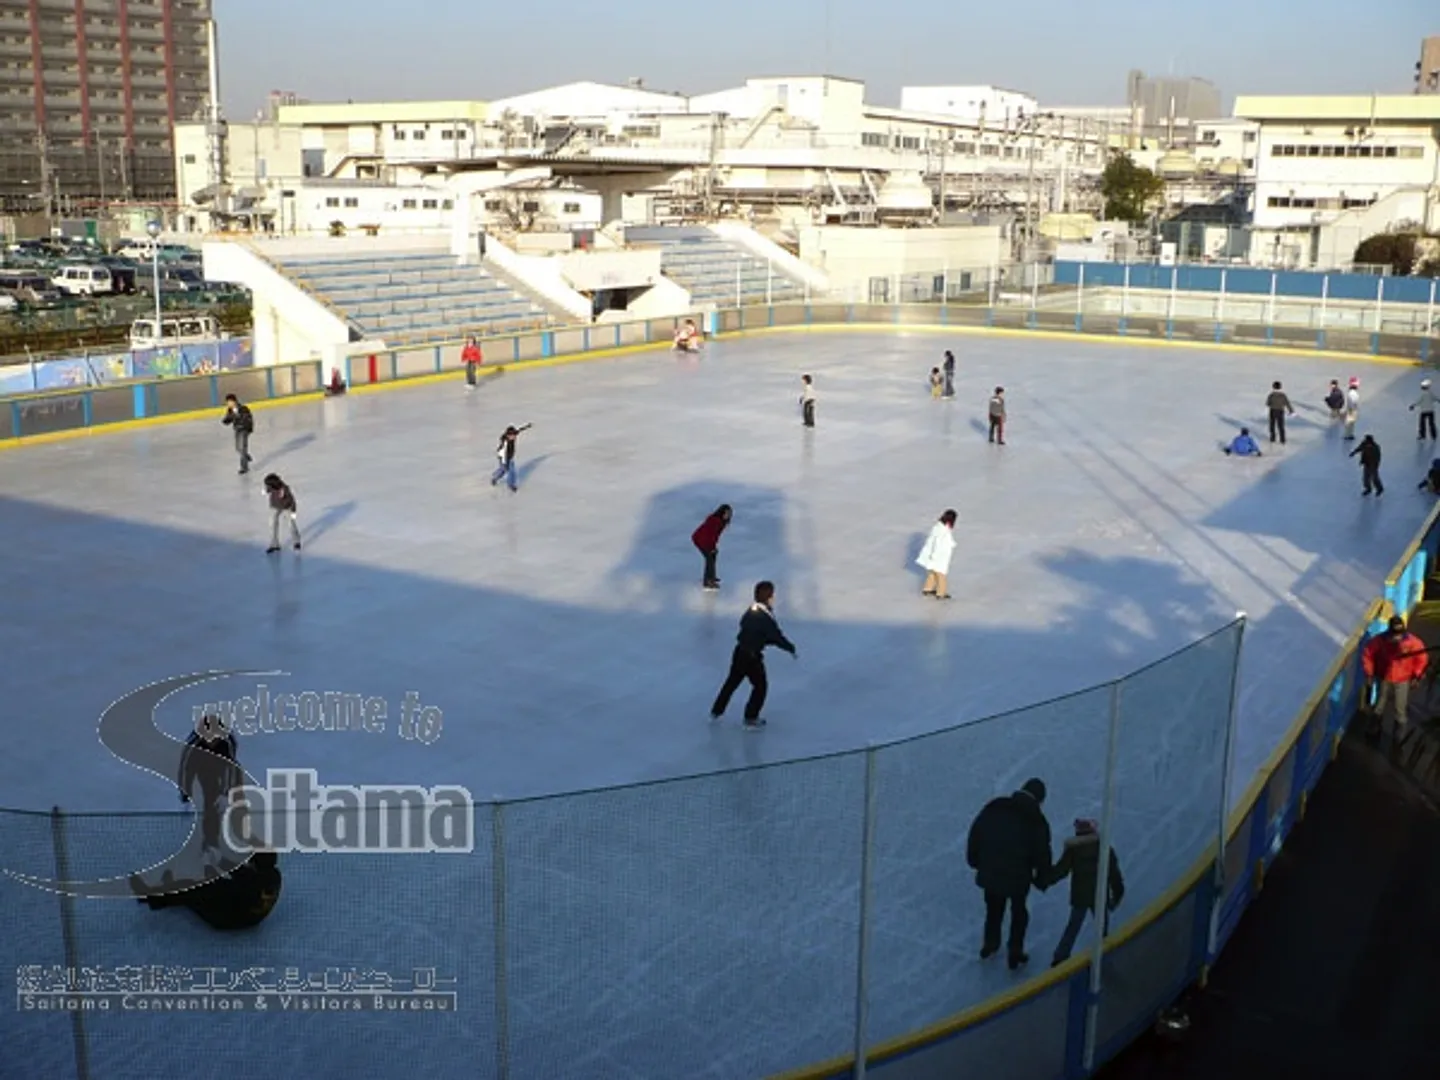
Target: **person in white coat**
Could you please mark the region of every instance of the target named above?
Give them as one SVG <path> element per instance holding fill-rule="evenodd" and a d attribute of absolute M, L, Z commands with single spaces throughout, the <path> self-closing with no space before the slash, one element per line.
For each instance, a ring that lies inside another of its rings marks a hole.
<path fill-rule="evenodd" d="M 1349 381 L 1349 387 L 1346 395 L 1344 419 L 1344 440 L 1353 441 L 1355 437 L 1355 430 L 1360 406 L 1359 379 L 1353 376 Z"/>
<path fill-rule="evenodd" d="M 1410 410 L 1419 412 L 1418 440 L 1437 439 L 1435 417 L 1437 396 L 1431 387 L 1431 380 L 1423 379 L 1420 383 L 1420 393 L 1418 399 L 1410 406 Z"/>
<path fill-rule="evenodd" d="M 915 562 L 927 571 L 922 594 L 940 599 L 950 599 L 947 578 L 956 543 L 953 534 L 953 528 L 958 518 L 957 512 L 950 509 L 945 511 L 931 530 Z"/>

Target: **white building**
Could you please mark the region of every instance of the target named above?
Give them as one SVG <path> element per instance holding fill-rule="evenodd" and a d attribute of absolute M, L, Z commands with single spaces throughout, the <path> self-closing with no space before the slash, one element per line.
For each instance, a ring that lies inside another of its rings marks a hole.
<path fill-rule="evenodd" d="M 1251 261 L 1263 264 L 1301 267 L 1349 265 L 1356 246 L 1365 238 L 1406 223 L 1440 230 L 1440 98 L 1429 96 L 1240 97 L 1236 102 L 1236 116 L 1256 124 Z"/>
<path fill-rule="evenodd" d="M 1022 118 L 1040 112 L 1039 101 L 1029 94 L 988 86 L 902 87 L 900 109 L 950 117 L 973 122 L 984 122 L 991 126 L 1010 127 Z"/>

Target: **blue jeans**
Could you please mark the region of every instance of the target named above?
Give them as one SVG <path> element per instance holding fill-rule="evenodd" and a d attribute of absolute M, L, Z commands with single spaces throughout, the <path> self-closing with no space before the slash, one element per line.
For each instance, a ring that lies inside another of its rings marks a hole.
<path fill-rule="evenodd" d="M 507 462 L 501 462 L 492 475 L 491 480 L 492 486 L 497 483 L 503 477 L 512 491 L 517 489 L 517 473 L 513 459 Z"/>

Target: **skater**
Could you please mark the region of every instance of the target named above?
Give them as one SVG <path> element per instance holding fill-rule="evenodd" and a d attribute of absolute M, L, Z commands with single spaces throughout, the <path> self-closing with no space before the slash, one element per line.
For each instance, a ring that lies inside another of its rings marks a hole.
<path fill-rule="evenodd" d="M 988 441 L 1004 447 L 1004 430 L 1007 414 L 1003 387 L 997 386 L 988 404 L 988 412 L 989 430 Z"/>
<path fill-rule="evenodd" d="M 1283 391 L 1281 382 L 1276 381 L 1272 383 L 1272 389 L 1266 400 L 1269 420 L 1269 440 L 1273 445 L 1277 439 L 1283 446 L 1286 442 L 1285 418 L 1287 414 L 1293 415 L 1295 411 L 1288 397 Z"/>
<path fill-rule="evenodd" d="M 241 403 L 236 395 L 232 393 L 225 396 L 226 412 L 222 420 L 222 425 L 231 426 L 233 430 L 235 448 L 240 460 L 239 474 L 243 475 L 248 473 L 250 464 L 253 460 L 248 449 L 249 440 L 254 430 L 253 415 L 249 407 Z"/>
<path fill-rule="evenodd" d="M 700 351 L 701 342 L 701 334 L 693 319 L 686 319 L 682 325 L 677 328 L 673 341 L 674 348 L 679 351 L 691 353 Z"/>
<path fill-rule="evenodd" d="M 701 523 L 692 534 L 692 542 L 701 553 L 704 559 L 704 567 L 702 581 L 702 588 L 709 591 L 718 590 L 721 583 L 718 577 L 717 561 L 718 557 L 718 543 L 721 535 L 732 519 L 732 507 L 728 504 L 722 504 Z"/>
<path fill-rule="evenodd" d="M 280 532 L 282 517 L 288 516 L 291 538 L 295 552 L 301 550 L 301 536 L 297 521 L 297 504 L 293 490 L 277 474 L 271 473 L 265 477 L 263 483 L 268 496 L 271 513 L 271 540 L 266 554 L 273 554 L 280 551 Z"/>
<path fill-rule="evenodd" d="M 797 660 L 799 652 L 780 630 L 773 614 L 775 587 L 770 581 L 761 581 L 754 588 L 754 602 L 742 617 L 728 675 L 711 708 L 711 720 L 717 720 L 722 717 L 732 696 L 742 681 L 750 681 L 751 691 L 744 710 L 744 728 L 751 731 L 759 730 L 767 722 L 759 715 L 767 697 L 768 683 L 763 654 L 764 647 L 774 646 L 790 653 Z"/>
<path fill-rule="evenodd" d="M 929 378 L 929 382 L 932 399 L 938 400 L 942 397 L 944 386 L 944 380 L 940 368 L 934 367 L 931 371 Z"/>
<path fill-rule="evenodd" d="M 1241 428 L 1240 432 L 1228 446 L 1222 447 L 1223 452 L 1228 456 L 1232 455 L 1239 456 L 1252 456 L 1257 457 L 1262 456 L 1261 450 L 1247 428 Z"/>
<path fill-rule="evenodd" d="M 802 413 L 802 422 L 804 427 L 815 428 L 815 394 L 811 375 L 805 373 L 802 377 L 802 391 L 799 401 Z"/>
<path fill-rule="evenodd" d="M 1392 716 L 1390 750 L 1392 757 L 1402 741 L 1408 717 L 1408 702 L 1411 686 L 1420 680 L 1428 666 L 1428 654 L 1424 641 L 1407 630 L 1404 619 L 1396 614 L 1389 621 L 1387 631 L 1370 639 L 1362 650 L 1362 670 L 1376 701 L 1372 708 L 1371 737 L 1383 737 L 1387 712 Z M 1362 701 L 1370 701 L 1371 693 L 1367 692 Z"/>
<path fill-rule="evenodd" d="M 331 378 L 325 389 L 324 393 L 326 397 L 335 397 L 343 395 L 346 392 L 347 386 L 341 373 L 341 369 L 337 368 L 332 368 Z"/>
<path fill-rule="evenodd" d="M 1332 421 L 1341 419 L 1344 413 L 1345 401 L 1345 394 L 1340 388 L 1338 380 L 1331 380 L 1328 392 L 1324 400 L 1325 405 L 1330 409 Z"/>
<path fill-rule="evenodd" d="M 509 425 L 502 434 L 496 452 L 498 465 L 491 478 L 491 485 L 495 486 L 502 477 L 506 479 L 509 489 L 513 492 L 518 490 L 515 461 L 516 445 L 519 434 L 531 428 L 531 423 L 526 423 L 518 427 Z"/>
<path fill-rule="evenodd" d="M 943 396 L 949 398 L 954 396 L 954 385 L 955 359 L 951 350 L 946 350 L 944 354 L 943 372 L 944 382 Z"/>
<path fill-rule="evenodd" d="M 244 777 L 238 766 L 238 743 L 222 718 L 216 715 L 205 714 L 196 721 L 195 728 L 187 738 L 182 755 L 178 782 L 180 799 L 184 803 L 190 803 L 197 787 L 200 791 L 198 807 L 201 817 L 203 848 L 207 860 L 218 860 L 221 854 L 221 827 L 232 790 L 243 785 Z"/>
<path fill-rule="evenodd" d="M 1350 453 L 1350 457 L 1359 456 L 1362 470 L 1363 495 L 1368 496 L 1373 492 L 1378 496 L 1383 495 L 1384 487 L 1379 474 L 1379 468 L 1381 461 L 1381 448 L 1371 435 L 1367 434 L 1356 448 Z"/>
<path fill-rule="evenodd" d="M 1440 458 L 1434 458 L 1425 477 L 1418 486 L 1419 490 L 1429 490 L 1431 494 L 1440 495 Z"/>
<path fill-rule="evenodd" d="M 1344 440 L 1353 441 L 1355 437 L 1355 427 L 1358 420 L 1358 412 L 1360 407 L 1359 380 L 1356 376 L 1349 379 L 1349 385 L 1345 400 L 1344 425 Z"/>
<path fill-rule="evenodd" d="M 187 907 L 215 929 L 224 930 L 247 929 L 257 925 L 267 917 L 278 901 L 282 886 L 282 875 L 278 868 L 278 857 L 274 851 L 262 851 L 220 876 L 197 882 L 177 882 L 168 873 L 159 893 L 132 876 L 132 890 L 142 894 L 139 900 L 153 910 L 175 907 Z"/>
<path fill-rule="evenodd" d="M 1074 823 L 1074 836 L 1066 840 L 1060 857 L 1051 876 L 1051 884 L 1057 884 L 1069 876 L 1071 916 L 1053 955 L 1052 966 L 1058 966 L 1068 959 L 1087 916 L 1094 911 L 1100 856 L 1100 840 L 1097 823 L 1089 819 L 1077 819 Z M 1102 937 L 1109 932 L 1110 915 L 1121 903 L 1124 893 L 1124 881 L 1115 851 L 1109 851 L 1105 910 L 1101 931 Z"/>
<path fill-rule="evenodd" d="M 922 590 L 922 596 L 930 596 L 944 600 L 951 599 L 948 589 L 948 574 L 956 544 L 953 534 L 953 529 L 958 517 L 956 510 L 947 509 L 932 528 L 916 560 L 917 564 L 926 569 L 926 576 Z"/>
<path fill-rule="evenodd" d="M 1435 418 L 1436 396 L 1431 387 L 1431 380 L 1423 379 L 1420 384 L 1420 394 L 1416 402 L 1410 406 L 1411 411 L 1419 410 L 1418 440 L 1428 439 L 1436 440 L 1436 425 Z"/>
<path fill-rule="evenodd" d="M 1008 941 L 1008 962 L 1012 972 L 1029 961 L 1024 946 L 1029 919 L 1026 903 L 1031 886 L 1047 890 L 1052 874 L 1051 829 L 1041 808 L 1047 793 L 1044 782 L 1032 777 L 1017 792 L 990 800 L 970 827 L 967 844 L 967 864 L 976 871 L 976 883 L 984 894 L 986 912 L 981 959 L 987 959 L 1000 950 L 1002 925 L 1007 906 L 1010 910 L 1010 931 Z"/>
<path fill-rule="evenodd" d="M 467 390 L 475 390 L 478 384 L 478 370 L 483 361 L 483 352 L 476 338 L 472 335 L 467 341 L 461 353 L 461 359 L 465 367 Z"/>

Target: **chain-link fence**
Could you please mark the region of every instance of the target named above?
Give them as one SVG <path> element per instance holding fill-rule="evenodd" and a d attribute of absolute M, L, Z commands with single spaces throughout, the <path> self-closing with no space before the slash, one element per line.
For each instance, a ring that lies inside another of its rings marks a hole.
<path fill-rule="evenodd" d="M 1241 623 L 1237 622 L 1131 677 L 1032 708 L 863 751 L 628 787 L 470 808 L 471 850 L 453 854 L 291 854 L 283 857 L 284 893 L 269 918 L 251 932 L 221 935 L 184 910 L 150 911 L 143 903 L 76 899 L 7 880 L 0 905 L 0 947 L 17 978 L 17 1008 L 3 1022 L 7 1052 L 50 1080 L 132 1080 L 176 1061 L 188 1077 L 226 1076 L 283 1053 L 318 1075 L 365 1073 L 382 1057 L 430 1075 L 487 1077 L 758 1077 L 872 1049 L 979 1006 L 1021 980 L 1000 958 L 980 960 L 987 902 L 967 861 L 967 831 L 984 805 L 1039 777 L 1057 855 L 1077 817 L 1097 822 L 1099 848 L 1114 850 L 1128 884 L 1111 933 L 1150 913 L 1175 883 L 1218 857 Z M 193 822 L 182 814 L 0 814 L 0 843 L 7 871 L 44 879 L 121 879 L 180 850 Z M 1031 967 L 1044 970 L 1080 897 L 1069 880 L 1029 894 Z M 290 814 L 291 836 L 331 835 L 356 826 L 356 813 L 328 808 Z M 1029 856 L 1003 830 L 979 846 L 982 867 Z M 1052 1029 L 1043 1012 L 1033 1016 L 1035 1044 L 1064 1050 L 1069 1022 Z M 979 1039 L 984 1075 L 1003 1075 L 1006 1048 Z M 1087 917 L 1076 954 L 1096 949 L 1095 920 Z M 1097 1007 L 1111 991 L 1099 974 Z"/>

